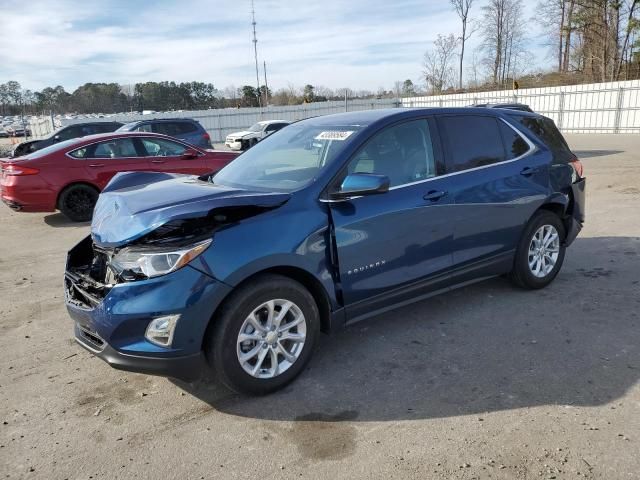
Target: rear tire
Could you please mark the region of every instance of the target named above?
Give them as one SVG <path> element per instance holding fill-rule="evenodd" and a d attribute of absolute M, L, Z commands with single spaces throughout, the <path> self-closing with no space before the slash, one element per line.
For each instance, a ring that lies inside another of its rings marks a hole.
<path fill-rule="evenodd" d="M 269 274 L 260 276 L 239 288 L 224 302 L 209 330 L 205 351 L 208 363 L 222 382 L 236 392 L 253 395 L 263 395 L 282 388 L 300 374 L 311 357 L 319 335 L 320 319 L 318 308 L 313 297 L 305 287 L 290 278 L 278 275 Z"/>
<path fill-rule="evenodd" d="M 564 243 L 566 232 L 562 221 L 556 214 L 545 210 L 540 210 L 534 214 L 525 228 L 516 251 L 513 269 L 509 274 L 510 280 L 519 287 L 529 289 L 537 289 L 544 288 L 554 280 L 562 266 L 566 250 Z"/>
<path fill-rule="evenodd" d="M 59 197 L 59 209 L 66 217 L 73 221 L 78 222 L 90 221 L 92 217 L 93 211 L 99 195 L 99 193 L 95 188 L 82 184 L 77 184 L 66 188 Z"/>

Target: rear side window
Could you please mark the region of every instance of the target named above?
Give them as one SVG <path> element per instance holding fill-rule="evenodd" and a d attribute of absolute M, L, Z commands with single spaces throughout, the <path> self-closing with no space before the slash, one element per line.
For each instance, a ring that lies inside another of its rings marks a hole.
<path fill-rule="evenodd" d="M 176 134 L 189 134 L 198 131 L 198 129 L 196 125 L 190 122 L 181 122 L 175 124 L 176 128 Z"/>
<path fill-rule="evenodd" d="M 447 160 L 447 171 L 455 172 L 492 164 L 506 160 L 503 143 L 497 119 L 489 116 L 461 115 L 455 116 L 444 116 L 439 118 L 443 139 L 448 148 L 449 156 Z"/>
<path fill-rule="evenodd" d="M 154 125 L 154 132 L 170 136 L 174 136 L 179 135 L 184 133 L 182 129 L 183 122 L 161 122 Z"/>
<path fill-rule="evenodd" d="M 575 158 L 562 135 L 552 120 L 544 117 L 538 117 L 520 116 L 518 121 L 541 140 L 550 149 L 553 154 L 554 159 L 554 163 L 567 163 L 571 161 Z"/>
<path fill-rule="evenodd" d="M 118 158 L 137 157 L 138 155 L 132 139 L 128 138 L 117 139 L 111 140 L 97 144 L 92 154 L 90 154 L 90 158 Z"/>
<path fill-rule="evenodd" d="M 527 152 L 530 147 L 522 137 L 521 135 L 508 125 L 502 121 L 498 121 L 504 144 L 506 155 L 506 159 L 510 160 L 519 157 Z"/>

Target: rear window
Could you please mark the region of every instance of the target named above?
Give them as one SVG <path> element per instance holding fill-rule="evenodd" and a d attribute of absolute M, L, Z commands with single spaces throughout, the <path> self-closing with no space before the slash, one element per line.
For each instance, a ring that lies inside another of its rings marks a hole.
<path fill-rule="evenodd" d="M 449 155 L 447 169 L 450 173 L 492 164 L 503 161 L 506 159 L 501 135 L 496 118 L 487 116 L 465 115 L 439 117 L 439 122 L 445 143 L 448 147 Z"/>
<path fill-rule="evenodd" d="M 539 117 L 519 116 L 518 121 L 541 140 L 551 151 L 554 157 L 554 163 L 567 163 L 575 158 L 564 138 L 551 119 L 543 117 Z"/>

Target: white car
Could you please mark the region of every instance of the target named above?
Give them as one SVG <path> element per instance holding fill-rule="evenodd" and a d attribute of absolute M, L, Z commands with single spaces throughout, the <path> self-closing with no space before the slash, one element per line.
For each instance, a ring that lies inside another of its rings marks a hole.
<path fill-rule="evenodd" d="M 246 130 L 232 133 L 226 136 L 225 145 L 232 150 L 245 150 L 256 144 L 259 141 L 265 138 L 269 135 L 279 130 L 289 124 L 290 122 L 282 120 L 270 120 L 257 122 Z"/>

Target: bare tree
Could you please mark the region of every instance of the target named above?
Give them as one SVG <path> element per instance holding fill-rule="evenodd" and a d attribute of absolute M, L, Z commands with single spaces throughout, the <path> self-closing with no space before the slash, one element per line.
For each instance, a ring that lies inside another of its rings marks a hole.
<path fill-rule="evenodd" d="M 640 5 L 640 0 L 629 0 L 627 7 L 627 17 L 626 30 L 624 39 L 616 67 L 615 78 L 619 79 L 622 66 L 629 44 L 629 40 L 634 31 L 638 28 L 639 21 L 634 16 L 636 7 Z"/>
<path fill-rule="evenodd" d="M 493 84 L 504 83 L 508 76 L 513 73 L 518 60 L 526 50 L 524 39 L 524 17 L 522 13 L 522 0 L 490 0 L 483 8 L 482 30 L 483 40 L 482 45 L 486 53 L 486 63 L 490 65 L 492 73 Z"/>
<path fill-rule="evenodd" d="M 458 88 L 462 90 L 463 72 L 463 62 L 466 42 L 471 36 L 474 33 L 475 29 L 471 29 L 468 33 L 468 28 L 469 12 L 474 0 L 450 0 L 450 2 L 460 19 L 462 24 L 462 33 L 460 39 L 461 45 L 459 63 L 459 77 Z"/>
<path fill-rule="evenodd" d="M 557 72 L 563 72 L 563 66 L 564 56 L 568 43 L 566 42 L 567 10 L 572 8 L 567 6 L 567 0 L 540 0 L 537 5 L 535 21 L 542 26 L 546 35 L 544 36 L 549 39 L 546 43 L 557 56 Z"/>
<path fill-rule="evenodd" d="M 455 73 L 451 64 L 457 47 L 458 39 L 452 34 L 445 36 L 439 34 L 437 38 L 433 43 L 434 47 L 425 53 L 423 64 L 423 73 L 426 83 L 431 89 L 433 94 L 441 92 L 452 83 Z"/>

